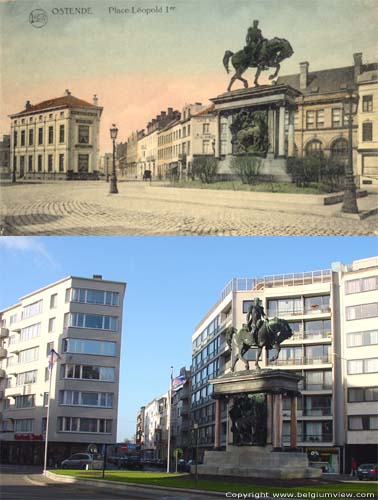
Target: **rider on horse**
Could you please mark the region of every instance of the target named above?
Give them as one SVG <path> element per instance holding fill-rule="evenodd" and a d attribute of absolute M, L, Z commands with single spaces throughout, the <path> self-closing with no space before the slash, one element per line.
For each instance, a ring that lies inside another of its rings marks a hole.
<path fill-rule="evenodd" d="M 260 299 L 256 298 L 252 303 L 249 308 L 247 313 L 246 320 L 247 321 L 246 328 L 251 334 L 251 338 L 254 344 L 258 345 L 258 331 L 264 323 L 266 314 L 265 316 L 264 308 Z"/>
<path fill-rule="evenodd" d="M 257 61 L 265 64 L 266 48 L 266 43 L 267 39 L 263 37 L 261 29 L 258 27 L 259 21 L 254 19 L 252 26 L 248 29 L 246 39 L 246 44 L 248 44 L 244 47 L 244 51 L 248 56 L 250 61 Z"/>

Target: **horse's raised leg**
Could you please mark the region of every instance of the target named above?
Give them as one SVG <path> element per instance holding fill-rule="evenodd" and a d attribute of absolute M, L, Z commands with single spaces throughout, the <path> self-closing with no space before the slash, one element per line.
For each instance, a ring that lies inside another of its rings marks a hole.
<path fill-rule="evenodd" d="M 255 76 L 254 83 L 255 86 L 259 86 L 258 79 L 260 75 L 262 70 L 260 66 L 258 66 L 257 69 Z"/>
<path fill-rule="evenodd" d="M 278 63 L 274 65 L 271 66 L 276 67 L 276 69 L 275 73 L 269 76 L 269 80 L 271 80 L 277 77 L 278 74 L 280 69 L 280 64 Z"/>
<path fill-rule="evenodd" d="M 257 350 L 257 354 L 256 358 L 255 367 L 256 370 L 260 370 L 261 369 L 259 365 L 259 361 L 261 356 L 262 351 L 262 347 L 259 346 Z"/>

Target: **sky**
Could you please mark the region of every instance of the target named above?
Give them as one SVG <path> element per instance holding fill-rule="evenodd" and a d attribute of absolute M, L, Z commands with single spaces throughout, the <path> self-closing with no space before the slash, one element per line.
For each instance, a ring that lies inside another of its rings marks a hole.
<path fill-rule="evenodd" d="M 79 4 L 76 0 L 0 0 L 1 44 L 0 61 L 2 68 L 2 78 L 0 82 L 0 134 L 9 133 L 10 124 L 8 115 L 23 110 L 27 100 L 34 104 L 50 98 L 61 96 L 67 88 L 76 96 L 91 102 L 94 94 L 98 96 L 100 105 L 104 107 L 101 124 L 100 141 L 101 152 L 110 151 L 109 127 L 113 122 L 119 126 L 119 141 L 124 141 L 133 130 L 144 128 L 149 121 L 169 106 L 179 110 L 187 103 L 200 102 L 207 104 L 209 99 L 225 91 L 230 77 L 225 71 L 221 63 L 225 50 L 237 51 L 245 45 L 246 32 L 254 19 L 258 19 L 265 38 L 279 37 L 288 39 L 293 47 L 295 55 L 282 63 L 281 74 L 297 73 L 301 61 L 310 61 L 310 71 L 353 64 L 353 53 L 362 51 L 364 61 L 375 61 L 378 40 L 378 17 L 375 0 L 231 0 L 169 0 L 165 1 L 89 0 Z M 29 23 L 29 15 L 35 9 L 44 9 L 47 14 L 47 24 L 39 29 Z M 58 9 L 83 6 L 91 9 L 90 14 L 76 15 Z M 246 76 L 251 83 L 254 74 L 250 69 Z M 151 14 L 146 11 L 157 6 L 159 11 Z M 134 12 L 119 13 L 114 9 L 131 11 L 134 6 Z M 263 82 L 269 72 L 264 72 Z"/>
<path fill-rule="evenodd" d="M 196 326 L 217 301 L 224 286 L 234 277 L 261 277 L 265 275 L 328 269 L 332 262 L 350 263 L 354 260 L 378 255 L 378 243 L 374 237 L 0 237 L 0 283 L 0 309 L 15 304 L 24 295 L 69 275 L 85 277 L 100 274 L 106 279 L 127 282 L 123 318 L 118 427 L 118 442 L 135 434 L 136 415 L 139 408 L 169 390 L 170 366 L 174 366 L 174 375 L 178 375 L 180 368 L 191 364 L 191 338 Z"/>

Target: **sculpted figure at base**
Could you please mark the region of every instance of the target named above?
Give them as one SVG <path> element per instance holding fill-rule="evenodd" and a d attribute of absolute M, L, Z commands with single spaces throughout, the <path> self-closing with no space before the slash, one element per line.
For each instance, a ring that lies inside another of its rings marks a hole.
<path fill-rule="evenodd" d="M 263 37 L 261 29 L 258 27 L 259 21 L 255 20 L 252 25 L 248 30 L 246 38 L 246 46 L 241 50 L 235 53 L 229 50 L 224 53 L 223 64 L 228 74 L 229 72 L 229 63 L 230 59 L 236 73 L 232 77 L 227 90 L 230 91 L 235 80 L 238 79 L 243 82 L 245 88 L 248 88 L 248 81 L 242 78 L 242 74 L 249 68 L 257 68 L 254 82 L 255 86 L 259 85 L 258 80 L 262 70 L 266 70 L 271 67 L 276 69 L 274 73 L 268 77 L 271 80 L 276 78 L 280 69 L 280 63 L 285 59 L 293 55 L 294 52 L 290 44 L 287 40 L 276 37 L 270 40 Z"/>

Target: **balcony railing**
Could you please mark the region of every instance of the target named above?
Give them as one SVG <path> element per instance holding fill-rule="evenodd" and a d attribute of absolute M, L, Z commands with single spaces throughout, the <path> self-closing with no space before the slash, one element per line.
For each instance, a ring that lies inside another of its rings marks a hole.
<path fill-rule="evenodd" d="M 311 391 L 328 390 L 332 390 L 332 384 L 323 383 L 321 384 L 314 384 L 304 383 L 303 386 L 302 390 Z"/>
<path fill-rule="evenodd" d="M 310 365 L 319 364 L 326 364 L 331 363 L 331 356 L 322 356 L 324 357 L 316 358 L 300 358 L 282 359 L 278 359 L 275 361 L 269 361 L 269 365 L 275 365 L 279 366 L 286 365 L 307 365 L 312 364 Z"/>
<path fill-rule="evenodd" d="M 328 313 L 332 310 L 329 305 L 320 306 L 322 305 L 313 305 L 315 306 L 298 307 L 291 309 L 278 310 L 274 309 L 268 309 L 268 317 L 275 317 L 273 316 L 281 317 L 296 316 L 303 315 L 324 314 Z"/>
<path fill-rule="evenodd" d="M 328 339 L 332 340 L 331 339 L 332 335 L 332 331 L 322 331 L 318 330 L 320 331 L 302 332 L 295 332 L 291 338 L 287 340 L 289 341 L 308 340 Z"/>
<path fill-rule="evenodd" d="M 317 443 L 320 442 L 332 442 L 333 438 L 333 437 L 332 433 L 326 433 L 321 435 L 317 435 L 307 434 L 303 435 L 303 439 L 301 439 L 298 435 L 298 441 L 303 442 Z"/>
<path fill-rule="evenodd" d="M 317 408 L 309 409 L 305 408 L 301 411 L 303 411 L 303 416 L 332 416 L 332 411 L 331 407 L 319 407 Z"/>

